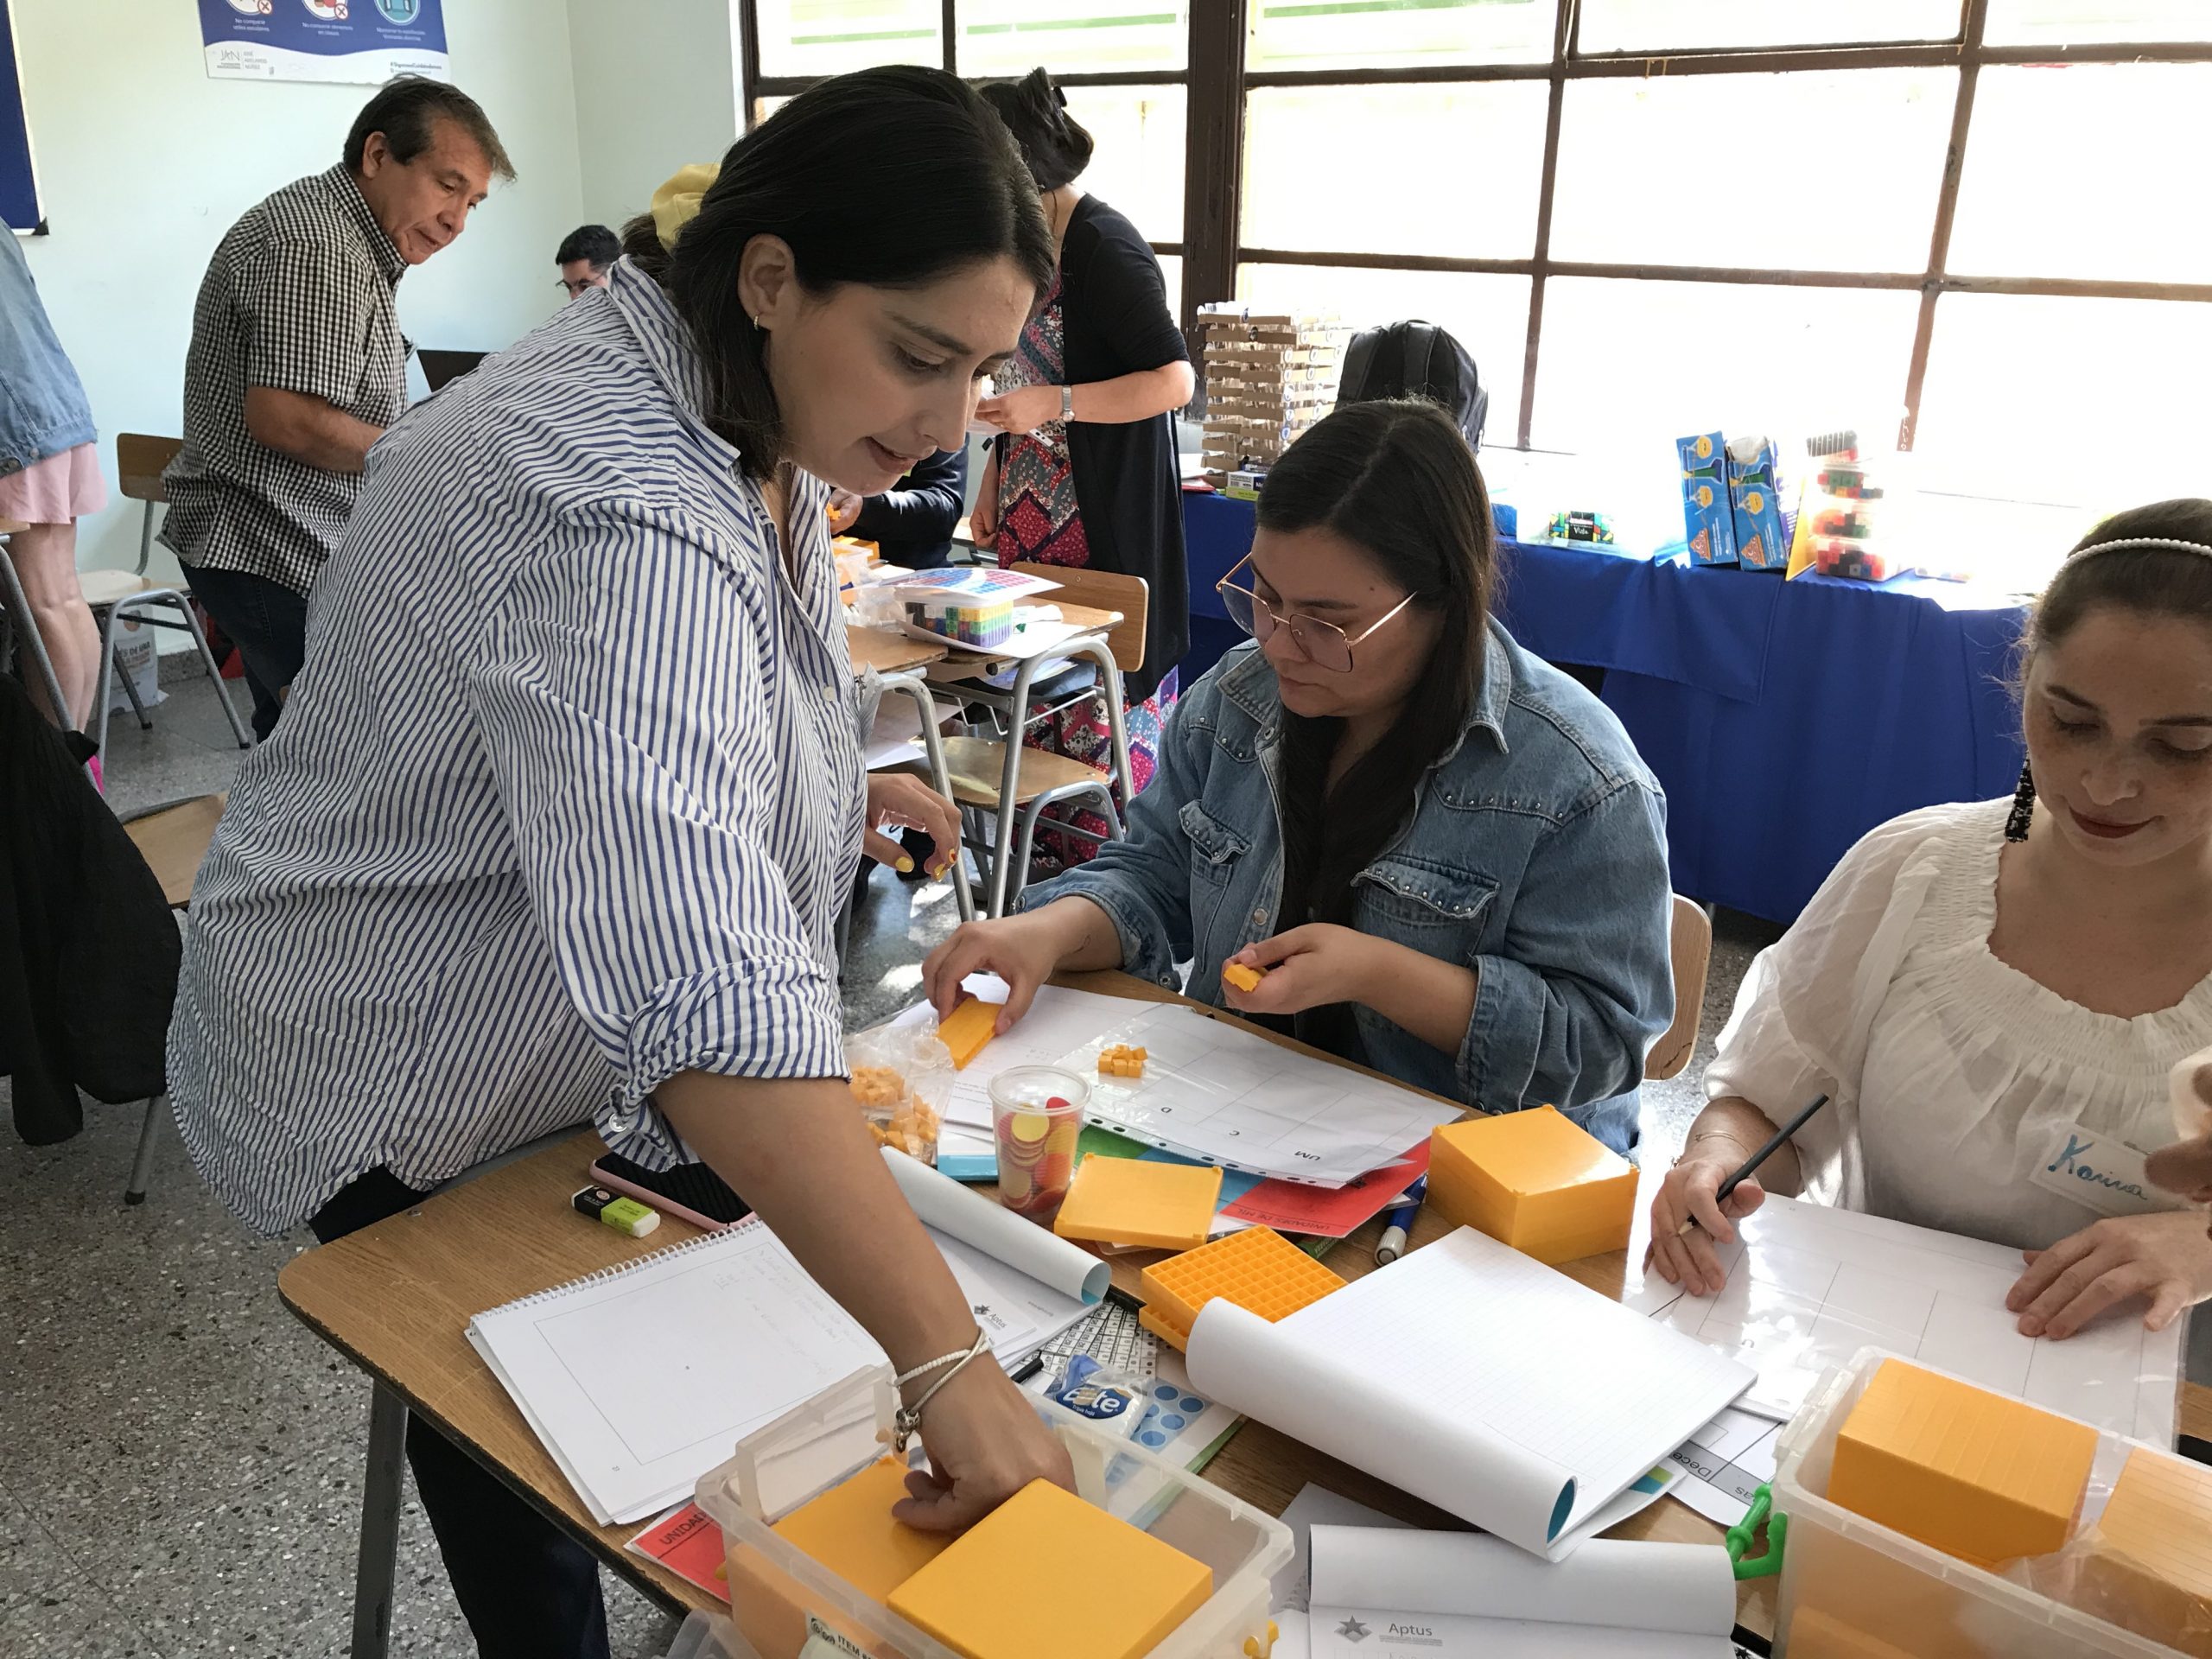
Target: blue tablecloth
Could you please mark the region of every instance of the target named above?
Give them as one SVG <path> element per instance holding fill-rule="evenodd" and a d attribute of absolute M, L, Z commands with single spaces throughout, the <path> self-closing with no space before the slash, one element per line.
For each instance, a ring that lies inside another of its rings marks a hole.
<path fill-rule="evenodd" d="M 1795 579 L 1659 562 L 1593 547 L 1504 543 L 1497 611 L 1521 643 L 1545 659 L 1605 670 L 1603 695 L 1667 791 L 1673 881 L 1681 893 L 1784 923 L 1793 919 L 1844 852 L 1871 827 L 1922 805 L 2010 794 L 2024 758 L 2009 677 L 2024 612 L 1954 584 L 1903 578 L 1877 585 L 1808 575 Z M 1217 495 L 1184 499 L 1194 641 L 1182 673 L 1186 686 L 1239 636 L 1223 616 L 1212 584 L 1249 550 L 1253 506 Z"/>

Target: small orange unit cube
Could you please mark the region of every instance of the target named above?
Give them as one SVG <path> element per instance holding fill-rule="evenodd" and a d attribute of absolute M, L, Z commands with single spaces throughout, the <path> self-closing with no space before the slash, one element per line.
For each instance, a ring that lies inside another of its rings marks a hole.
<path fill-rule="evenodd" d="M 1097 1058 L 1097 1071 L 1102 1074 L 1133 1078 L 1141 1077 L 1148 1052 L 1143 1047 L 1116 1044 L 1102 1047 Z"/>

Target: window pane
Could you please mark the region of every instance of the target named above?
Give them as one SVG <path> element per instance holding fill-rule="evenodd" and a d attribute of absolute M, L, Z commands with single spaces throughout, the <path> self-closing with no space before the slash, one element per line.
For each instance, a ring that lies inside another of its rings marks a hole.
<path fill-rule="evenodd" d="M 1072 86 L 1065 89 L 1068 113 L 1093 135 L 1096 149 L 1080 186 L 1127 215 L 1150 240 L 1179 241 L 1183 235 L 1186 95 L 1182 86 L 1147 87 Z"/>
<path fill-rule="evenodd" d="M 1866 41 L 1947 41 L 1957 38 L 1961 16 L 1959 0 L 1584 0 L 1578 44 L 1583 52 L 1754 48 Z"/>
<path fill-rule="evenodd" d="M 1769 432 L 1779 437 L 1849 425 L 1895 438 L 1920 301 L 1916 292 L 1612 279 L 1556 278 L 1546 285 L 1532 442 L 1546 448 L 1616 448 L 1666 464 L 1674 436 L 1700 432 Z"/>
<path fill-rule="evenodd" d="M 1984 68 L 1977 88 L 1948 267 L 1972 274 L 2202 282 L 2212 278 L 2212 223 L 2202 208 L 2202 159 L 2212 153 L 2212 65 L 2082 65 Z M 2198 200 L 2186 208 L 2176 196 L 2176 186 L 2193 176 Z"/>
<path fill-rule="evenodd" d="M 1163 276 L 1167 306 L 1170 315 L 1180 321 L 1182 312 L 1183 259 L 1179 255 L 1158 255 L 1157 258 Z"/>
<path fill-rule="evenodd" d="M 1258 310 L 1336 313 L 1349 332 L 1409 318 L 1432 321 L 1451 332 L 1474 357 L 1481 383 L 1491 397 L 1485 435 L 1488 445 L 1511 445 L 1516 436 L 1530 282 L 1525 276 L 1276 264 L 1248 264 L 1239 267 L 1237 299 Z"/>
<path fill-rule="evenodd" d="M 1939 300 L 1915 448 L 1929 484 L 2115 510 L 2143 501 L 2205 493 L 2206 456 L 2212 454 L 2212 410 L 2196 374 L 2177 367 L 2212 361 L 2212 306 L 2177 302 L 1952 294 Z"/>
<path fill-rule="evenodd" d="M 1255 71 L 1471 63 L 1544 62 L 1551 60 L 1556 0 L 1251 0 L 1247 67 Z"/>
<path fill-rule="evenodd" d="M 1571 80 L 1563 104 L 1551 251 L 1558 259 L 1786 269 L 1918 271 L 1925 268 L 1956 93 L 1955 70 L 1899 70 Z"/>
<path fill-rule="evenodd" d="M 1251 247 L 1322 251 L 1405 252 L 1468 257 L 1529 257 L 1533 252 L 1548 93 L 1543 82 L 1529 81 L 1448 86 L 1409 85 L 1253 90 L 1248 100 L 1243 244 Z M 1405 166 L 1402 157 L 1479 158 L 1479 165 Z"/>
<path fill-rule="evenodd" d="M 942 9 L 938 0 L 757 0 L 762 73 L 766 75 L 830 75 L 889 62 L 942 66 Z"/>
<path fill-rule="evenodd" d="M 757 126 L 763 123 L 791 100 L 790 96 L 759 96 L 754 99 L 753 125 Z"/>
<path fill-rule="evenodd" d="M 1990 0 L 1985 39 L 1997 44 L 2062 44 L 2212 40 L 2212 10 L 2201 0 Z"/>
<path fill-rule="evenodd" d="M 1183 69 L 1188 55 L 1188 0 L 959 0 L 957 67 L 960 73 L 972 78 L 1019 76 L 1040 65 L 1056 73 Z"/>

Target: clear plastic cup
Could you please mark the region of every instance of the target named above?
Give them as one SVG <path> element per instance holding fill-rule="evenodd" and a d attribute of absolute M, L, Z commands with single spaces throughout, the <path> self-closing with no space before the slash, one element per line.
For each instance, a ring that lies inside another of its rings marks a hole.
<path fill-rule="evenodd" d="M 1046 1224 L 1057 1214 L 1071 1185 L 1090 1087 L 1082 1076 L 1052 1066 L 1012 1067 L 993 1077 L 989 1085 L 999 1173 L 998 1190 L 1001 1203 L 1018 1214 Z"/>

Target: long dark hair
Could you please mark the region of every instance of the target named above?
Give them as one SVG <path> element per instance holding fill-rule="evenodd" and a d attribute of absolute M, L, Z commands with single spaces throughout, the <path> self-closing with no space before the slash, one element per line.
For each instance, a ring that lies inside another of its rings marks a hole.
<path fill-rule="evenodd" d="M 1497 550 L 1489 501 L 1474 456 L 1453 422 L 1435 404 L 1415 400 L 1380 400 L 1340 407 L 1295 442 L 1269 470 L 1257 505 L 1258 525 L 1278 533 L 1324 528 L 1363 550 L 1438 622 L 1436 643 L 1412 696 L 1387 737 L 1354 763 L 1332 791 L 1325 781 L 1342 729 L 1341 719 L 1282 714 L 1283 925 L 1351 918 L 1353 877 L 1382 849 L 1413 810 L 1419 779 L 1459 740 L 1480 686 Z M 1390 649 L 1381 636 L 1363 649 Z"/>
<path fill-rule="evenodd" d="M 764 337 L 746 312 L 736 282 L 742 253 L 755 236 L 774 235 L 791 245 L 799 283 L 817 296 L 850 283 L 889 289 L 919 288 L 968 264 L 1010 257 L 1041 296 L 1053 279 L 1056 257 L 1049 226 L 1022 157 L 1000 120 L 967 83 L 938 69 L 892 66 L 841 76 L 806 90 L 729 149 L 696 216 L 682 231 L 672 251 L 662 246 L 650 215 L 625 226 L 624 251 L 667 289 L 703 360 L 709 424 L 741 450 L 747 473 L 765 479 L 784 456 L 785 433 L 764 359 Z"/>
<path fill-rule="evenodd" d="M 980 87 L 981 93 L 1003 121 L 1018 144 L 1038 191 L 1049 192 L 1072 182 L 1086 168 L 1094 151 L 1093 136 L 1067 112 L 1065 98 L 1045 68 L 1038 67 L 1018 81 L 988 81 Z"/>

